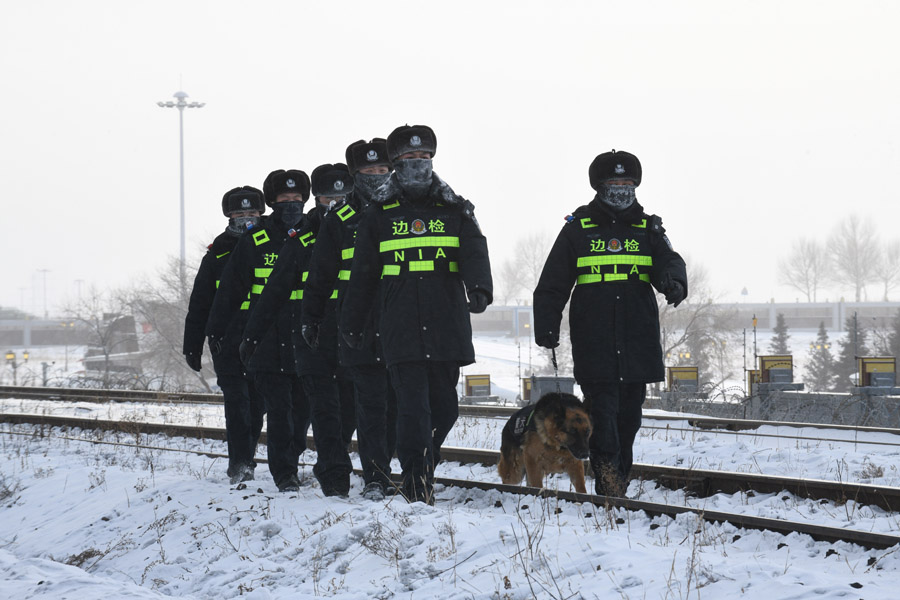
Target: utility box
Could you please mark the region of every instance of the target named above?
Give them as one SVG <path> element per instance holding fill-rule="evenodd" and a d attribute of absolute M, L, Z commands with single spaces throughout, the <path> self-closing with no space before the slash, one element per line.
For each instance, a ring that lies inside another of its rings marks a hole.
<path fill-rule="evenodd" d="M 526 405 L 531 402 L 532 392 L 532 380 L 530 377 L 521 378 L 521 401 L 522 405 Z"/>
<path fill-rule="evenodd" d="M 565 377 L 531 376 L 531 390 L 529 403 L 536 403 L 544 394 L 560 392 L 563 393 L 573 394 L 575 381 L 574 377 Z"/>
<path fill-rule="evenodd" d="M 793 372 L 792 355 L 771 355 L 767 356 L 758 356 L 758 365 L 761 383 L 791 383 L 793 380 Z"/>
<path fill-rule="evenodd" d="M 756 393 L 758 384 L 760 383 L 760 370 L 749 370 L 746 372 L 747 376 L 747 393 L 752 396 Z"/>
<path fill-rule="evenodd" d="M 894 387 L 896 380 L 896 361 L 895 357 L 857 357 L 858 369 L 858 380 L 860 387 Z"/>
<path fill-rule="evenodd" d="M 755 389 L 761 394 L 767 394 L 773 391 L 798 391 L 804 389 L 804 383 L 793 383 L 793 364 L 792 355 L 767 355 L 758 357 L 758 370 L 759 382 Z M 751 384 L 751 396 L 754 388 Z"/>
<path fill-rule="evenodd" d="M 667 367 L 667 391 L 672 392 L 696 392 L 699 388 L 699 369 L 695 366 L 675 366 L 671 367 Z"/>
<path fill-rule="evenodd" d="M 474 396 L 482 396 L 486 397 L 491 395 L 490 375 L 465 375 L 465 396 L 469 397 Z"/>

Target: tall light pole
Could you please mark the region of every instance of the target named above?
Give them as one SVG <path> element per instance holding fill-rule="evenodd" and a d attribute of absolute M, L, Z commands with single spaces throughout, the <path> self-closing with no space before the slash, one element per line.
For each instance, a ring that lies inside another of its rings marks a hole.
<path fill-rule="evenodd" d="M 185 284 L 185 214 L 184 191 L 184 161 L 183 138 L 183 114 L 185 108 L 201 108 L 206 104 L 201 102 L 187 102 L 188 94 L 182 91 L 178 91 L 172 95 L 176 99 L 175 101 L 157 102 L 158 106 L 164 108 L 177 108 L 179 112 L 179 140 L 180 162 L 180 280 L 183 288 Z"/>

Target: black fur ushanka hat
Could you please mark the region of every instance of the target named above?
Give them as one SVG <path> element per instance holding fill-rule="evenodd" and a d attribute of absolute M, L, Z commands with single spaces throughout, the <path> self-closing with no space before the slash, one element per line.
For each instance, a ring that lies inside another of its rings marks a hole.
<path fill-rule="evenodd" d="M 388 157 L 387 144 L 386 140 L 382 138 L 374 138 L 370 141 L 360 140 L 349 145 L 346 150 L 345 155 L 348 166 L 351 174 L 354 174 L 363 168 L 375 166 L 385 166 L 391 169 L 391 162 Z"/>
<path fill-rule="evenodd" d="M 250 211 L 257 211 L 262 215 L 265 211 L 265 204 L 262 192 L 256 188 L 248 186 L 234 188 L 225 193 L 222 200 L 222 209 L 224 216 L 229 217 L 233 212 Z"/>
<path fill-rule="evenodd" d="M 421 151 L 430 152 L 433 158 L 436 152 L 436 136 L 434 132 L 430 127 L 423 125 L 403 125 L 391 132 L 387 139 L 387 146 L 389 159 L 393 162 L 401 155 L 410 152 Z"/>
<path fill-rule="evenodd" d="M 272 172 L 267 176 L 263 185 L 264 196 L 266 204 L 270 206 L 274 206 L 276 197 L 280 194 L 285 193 L 300 193 L 304 201 L 308 200 L 310 195 L 310 181 L 308 175 L 304 172 L 300 170 L 277 170 Z"/>
<path fill-rule="evenodd" d="M 341 162 L 334 164 L 324 164 L 317 167 L 312 173 L 312 194 L 316 197 L 324 197 L 343 196 L 348 194 L 353 190 L 354 180 L 347 166 Z"/>
<path fill-rule="evenodd" d="M 590 184 L 593 189 L 599 191 L 599 186 L 609 179 L 629 179 L 634 181 L 636 187 L 641 184 L 642 171 L 640 162 L 636 156 L 628 152 L 612 150 L 599 155 L 594 159 L 589 168 L 589 174 Z"/>

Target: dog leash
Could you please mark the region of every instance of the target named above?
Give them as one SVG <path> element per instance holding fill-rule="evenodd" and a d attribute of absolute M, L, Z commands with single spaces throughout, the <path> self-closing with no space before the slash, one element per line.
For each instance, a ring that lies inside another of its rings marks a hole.
<path fill-rule="evenodd" d="M 557 393 L 561 393 L 560 382 L 558 372 L 558 365 L 555 350 L 555 348 L 551 348 L 551 357 L 552 363 L 554 370 L 554 376 L 556 383 Z"/>

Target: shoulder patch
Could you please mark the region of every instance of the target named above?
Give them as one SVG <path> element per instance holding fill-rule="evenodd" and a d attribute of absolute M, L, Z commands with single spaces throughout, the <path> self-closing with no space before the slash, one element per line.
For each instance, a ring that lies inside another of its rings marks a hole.
<path fill-rule="evenodd" d="M 269 238 L 265 229 L 263 229 L 258 231 L 251 234 L 252 239 L 253 239 L 256 246 L 258 246 L 268 242 Z"/>
<path fill-rule="evenodd" d="M 335 211 L 336 215 L 342 220 L 340 221 L 345 221 L 357 213 L 350 204 L 344 204 L 343 206 Z"/>
<path fill-rule="evenodd" d="M 573 215 L 570 214 L 565 217 L 565 221 L 568 223 L 569 223 L 573 222 L 575 218 Z"/>
<path fill-rule="evenodd" d="M 306 233 L 299 238 L 304 247 L 307 247 L 315 242 L 315 238 L 314 233 L 310 231 Z"/>

